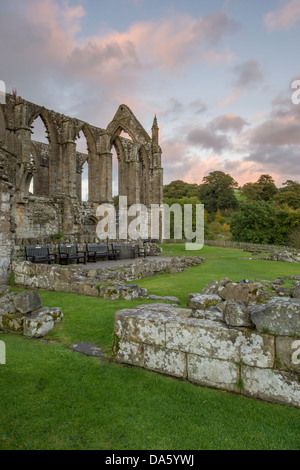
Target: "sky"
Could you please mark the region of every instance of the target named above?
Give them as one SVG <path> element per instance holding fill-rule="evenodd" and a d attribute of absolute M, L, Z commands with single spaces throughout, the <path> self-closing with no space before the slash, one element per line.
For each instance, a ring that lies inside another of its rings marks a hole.
<path fill-rule="evenodd" d="M 4 81 L 8 92 L 14 87 L 22 98 L 105 129 L 120 105 L 127 104 L 150 135 L 154 116 L 158 119 L 165 185 L 176 179 L 199 184 L 210 171 L 220 170 L 233 176 L 240 186 L 257 180 L 261 174 L 271 174 L 279 188 L 287 179 L 300 180 L 300 106 L 292 102 L 292 83 L 300 77 L 300 69 L 298 45 L 300 41 L 300 0 L 81 0 L 0 0 L 0 80 Z"/>

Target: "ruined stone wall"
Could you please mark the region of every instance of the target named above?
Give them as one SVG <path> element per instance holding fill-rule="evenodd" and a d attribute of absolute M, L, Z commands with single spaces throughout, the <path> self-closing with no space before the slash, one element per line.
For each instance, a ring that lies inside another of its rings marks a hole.
<path fill-rule="evenodd" d="M 95 296 L 99 296 L 100 291 L 99 286 L 104 283 L 110 282 L 115 283 L 124 283 L 150 277 L 161 274 L 168 273 L 177 273 L 182 272 L 186 268 L 199 265 L 205 262 L 204 258 L 194 257 L 175 257 L 168 259 L 137 260 L 131 264 L 93 269 L 76 265 L 67 267 L 56 265 L 49 265 L 35 264 L 25 261 L 13 261 L 12 266 L 16 285 L 22 286 L 32 289 L 43 289 L 60 292 L 67 292 Z M 79 247 L 83 250 L 86 248 L 83 245 Z"/>
<path fill-rule="evenodd" d="M 115 315 L 115 333 L 117 338 L 116 353 L 116 361 L 141 367 L 187 380 L 200 385 L 216 388 L 270 401 L 300 407 L 299 365 L 293 365 L 291 359 L 296 352 L 296 338 L 262 333 L 237 327 L 231 327 L 221 322 L 204 319 L 192 318 L 190 310 L 172 307 L 158 308 L 154 305 L 145 305 L 132 310 L 119 311 Z M 298 349 L 300 354 L 300 344 L 298 340 Z"/>
<path fill-rule="evenodd" d="M 13 247 L 13 236 L 14 224 L 12 220 L 11 208 L 12 206 L 12 184 L 8 180 L 8 169 L 6 163 L 7 155 L 0 154 L 0 230 L 0 285 L 7 283 L 10 275 L 10 263 Z"/>
<path fill-rule="evenodd" d="M 105 128 L 99 128 L 82 121 L 61 114 L 12 95 L 6 94 L 6 103 L 0 105 L 0 152 L 5 171 L 0 173 L 0 184 L 2 207 L 0 233 L 3 240 L 1 246 L 6 247 L 2 262 L 6 259 L 12 248 L 26 245 L 47 244 L 51 237 L 63 232 L 65 241 L 82 242 L 90 242 L 97 241 L 96 232 L 97 219 L 96 210 L 99 204 L 112 202 L 112 146 L 117 149 L 119 164 L 119 195 L 127 197 L 128 204 L 141 203 L 148 205 L 162 203 L 162 183 L 161 150 L 158 144 L 158 128 L 156 123 L 150 137 L 127 106 L 121 105 L 110 124 Z M 45 126 L 49 144 L 32 141 L 32 125 L 37 117 L 41 118 Z M 82 168 L 85 161 L 88 161 L 89 198 L 87 202 L 81 202 L 81 182 Z M 87 141 L 88 155 L 76 151 L 76 141 L 82 131 Z M 11 192 L 9 210 L 6 214 L 8 193 L 7 186 Z M 132 140 L 121 137 L 122 129 L 131 136 Z M 11 223 L 8 229 L 8 219 Z"/>
<path fill-rule="evenodd" d="M 219 282 L 213 281 L 204 288 L 201 294 L 189 294 L 187 309 L 168 305 L 142 305 L 130 310 L 122 310 L 115 313 L 115 345 L 114 352 L 117 361 L 137 366 L 190 381 L 196 384 L 228 391 L 273 402 L 300 407 L 300 281 L 295 281 L 291 290 L 294 298 L 272 296 L 262 289 L 260 284 L 250 283 L 233 283 L 228 278 Z"/>

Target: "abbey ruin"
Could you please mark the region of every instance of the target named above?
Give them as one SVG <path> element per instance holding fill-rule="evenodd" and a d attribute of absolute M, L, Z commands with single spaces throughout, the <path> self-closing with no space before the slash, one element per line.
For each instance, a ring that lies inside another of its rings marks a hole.
<path fill-rule="evenodd" d="M 159 131 L 156 118 L 154 118 L 151 138 L 126 104 L 121 105 L 112 120 L 106 128 L 98 128 L 78 119 L 72 118 L 27 101 L 13 94 L 6 94 L 5 103 L 0 106 L 0 284 L 8 281 L 11 261 L 15 256 L 16 249 L 23 252 L 26 245 L 49 244 L 55 235 L 64 233 L 64 241 L 75 243 L 83 243 L 96 241 L 96 227 L 97 223 L 96 210 L 99 204 L 112 203 L 112 149 L 115 148 L 118 160 L 118 181 L 119 195 L 127 197 L 128 206 L 139 202 L 150 208 L 151 204 L 162 204 L 163 172 L 161 165 L 161 149 L 159 145 Z M 34 122 L 39 116 L 42 120 L 47 131 L 48 144 L 37 142 L 32 139 L 32 131 Z M 84 162 L 88 162 L 88 201 L 82 201 L 82 174 Z M 86 139 L 88 154 L 77 152 L 76 141 L 82 131 Z M 121 137 L 122 131 L 126 132 L 131 138 Z"/>

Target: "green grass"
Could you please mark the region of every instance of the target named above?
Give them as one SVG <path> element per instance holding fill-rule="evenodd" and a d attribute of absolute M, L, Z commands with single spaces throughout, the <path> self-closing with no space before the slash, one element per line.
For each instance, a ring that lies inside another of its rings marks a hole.
<path fill-rule="evenodd" d="M 235 196 L 238 201 L 238 202 L 242 202 L 246 201 L 247 197 L 243 195 L 242 195 L 240 190 L 235 190 L 234 193 L 235 191 Z"/>
<path fill-rule="evenodd" d="M 16 335 L 0 334 L 0 339 L 6 343 L 7 365 L 0 365 L 0 449 L 83 449 L 118 450 L 270 449 L 300 449 L 300 411 L 291 407 L 271 404 L 230 393 L 209 389 L 141 369 L 117 364 L 111 361 L 104 362 L 97 358 L 89 357 L 70 351 L 67 347 L 77 341 L 89 341 L 101 346 L 109 356 L 113 339 L 113 320 L 115 311 L 122 308 L 131 308 L 142 301 L 106 301 L 97 298 L 63 293 L 41 292 L 43 305 L 51 307 L 61 306 L 65 317 L 46 338 L 54 340 L 48 344 Z M 248 255 L 239 250 L 205 247 L 199 254 L 208 260 L 205 264 L 175 275 L 163 275 L 139 281 L 149 292 L 161 295 L 177 295 L 185 306 L 188 293 L 197 292 L 209 281 L 227 276 L 234 280 L 258 277 L 271 280 L 280 275 L 296 274 L 300 271 L 297 265 L 263 261 L 238 260 Z M 177 255 L 185 255 L 182 245 L 167 245 L 163 249 Z"/>
<path fill-rule="evenodd" d="M 165 274 L 148 279 L 140 280 L 137 283 L 142 287 L 147 287 L 149 294 L 163 295 L 174 295 L 178 297 L 182 304 L 186 304 L 189 293 L 194 293 L 198 292 L 209 282 L 214 279 L 219 280 L 224 277 L 228 277 L 234 281 L 245 279 L 253 280 L 257 278 L 268 280 L 273 280 L 279 276 L 295 275 L 300 273 L 299 264 L 259 260 L 241 259 L 252 257 L 251 253 L 246 253 L 239 249 L 223 248 L 204 246 L 202 250 L 196 251 L 185 251 L 185 244 L 167 244 L 162 246 L 165 253 L 169 256 L 183 256 L 192 254 L 206 258 L 206 262 L 199 267 L 194 267 L 187 269 L 182 273 L 174 275 Z"/>

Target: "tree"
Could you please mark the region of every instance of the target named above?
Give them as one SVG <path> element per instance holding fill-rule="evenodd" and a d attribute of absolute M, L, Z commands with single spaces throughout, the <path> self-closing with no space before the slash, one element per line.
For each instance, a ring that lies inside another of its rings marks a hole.
<path fill-rule="evenodd" d="M 230 226 L 233 240 L 252 243 L 273 244 L 273 237 L 275 221 L 275 209 L 268 203 L 264 201 L 252 201 L 248 203 L 242 203 L 239 209 L 232 217 Z"/>
<path fill-rule="evenodd" d="M 238 211 L 232 216 L 231 223 L 231 231 L 233 240 L 245 242 L 282 245 L 286 244 L 291 231 L 300 224 L 300 210 L 296 211 L 288 207 L 282 207 L 278 208 L 265 201 L 252 201 L 248 203 L 242 203 Z"/>
<path fill-rule="evenodd" d="M 173 181 L 169 184 L 164 186 L 163 190 L 164 198 L 171 198 L 180 199 L 184 197 L 197 197 L 199 200 L 199 186 L 196 184 L 190 184 L 180 180 L 176 180 L 174 181 Z"/>
<path fill-rule="evenodd" d="M 274 197 L 277 194 L 278 190 L 271 175 L 266 174 L 261 175 L 256 183 L 247 183 L 243 186 L 242 190 L 242 194 L 247 197 L 247 201 L 261 201 L 259 200 L 267 201 L 271 201 Z"/>
<path fill-rule="evenodd" d="M 278 190 L 273 179 L 270 175 L 264 174 L 259 177 L 259 178 L 257 182 L 258 186 L 259 186 L 261 195 L 261 199 L 265 201 L 271 201 L 274 197 Z"/>
<path fill-rule="evenodd" d="M 287 240 L 289 245 L 295 248 L 300 249 L 300 224 L 293 229 L 292 229 L 288 236 Z"/>
<path fill-rule="evenodd" d="M 230 175 L 225 173 L 221 171 L 213 171 L 203 178 L 203 183 L 199 187 L 199 192 L 201 201 L 205 205 L 205 209 L 210 213 L 216 213 L 218 209 L 223 210 L 231 209 L 235 209 L 239 206 L 233 189 L 239 185 Z"/>
<path fill-rule="evenodd" d="M 275 202 L 280 205 L 282 205 L 286 204 L 290 207 L 294 209 L 299 209 L 300 207 L 300 183 L 296 181 L 288 180 L 283 184 L 284 187 L 279 189 L 277 194 L 275 198 Z"/>

